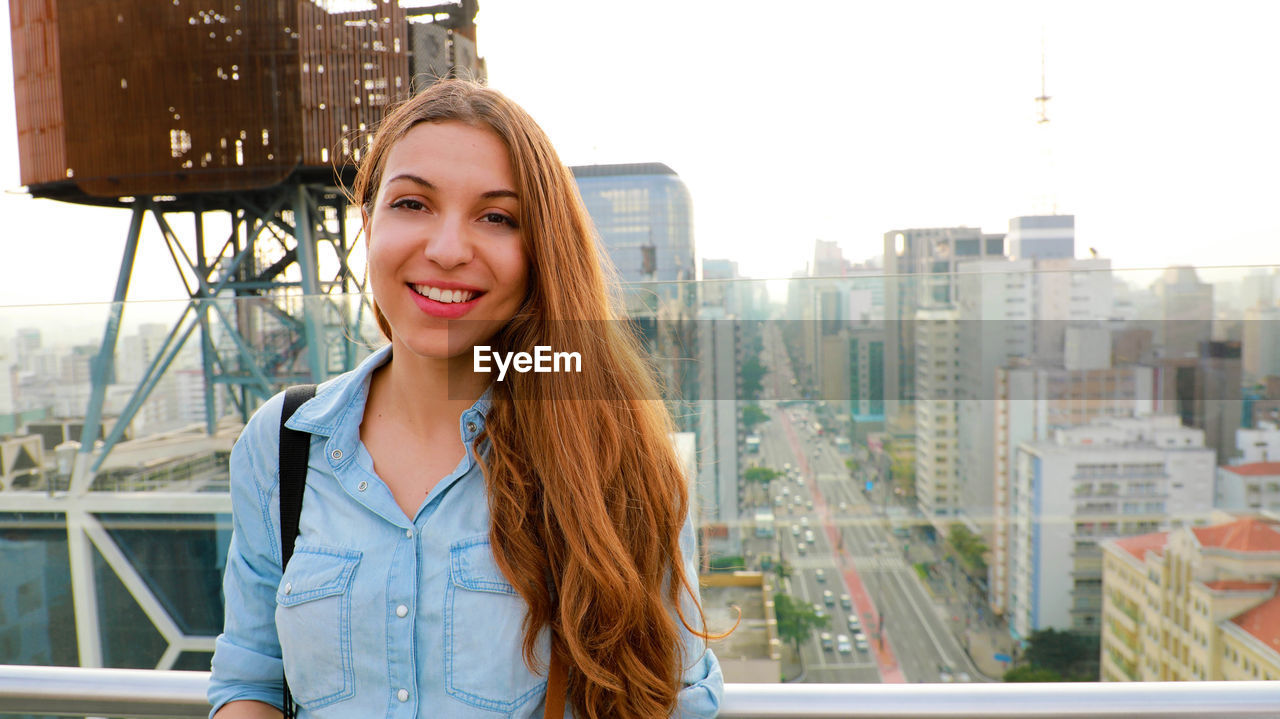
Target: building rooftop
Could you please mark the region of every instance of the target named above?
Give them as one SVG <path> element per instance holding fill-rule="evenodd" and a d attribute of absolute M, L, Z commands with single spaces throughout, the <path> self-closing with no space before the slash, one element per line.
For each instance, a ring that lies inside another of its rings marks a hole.
<path fill-rule="evenodd" d="M 668 166 L 662 163 L 652 162 L 648 163 L 634 163 L 612 164 L 586 165 L 574 166 L 570 168 L 575 178 L 592 177 L 608 177 L 634 175 L 676 175 L 677 173 Z"/>
<path fill-rule="evenodd" d="M 1217 581 L 1203 582 L 1204 586 L 1215 591 L 1249 591 L 1249 592 L 1275 589 L 1276 583 L 1271 581 L 1220 580 Z"/>
<path fill-rule="evenodd" d="M 1280 462 L 1256 462 L 1244 464 L 1224 466 L 1222 469 L 1231 473 L 1243 476 L 1271 476 L 1280 475 Z"/>
<path fill-rule="evenodd" d="M 1280 552 L 1280 534 L 1275 523 L 1262 519 L 1250 517 L 1223 524 L 1206 527 L 1191 528 L 1202 547 L 1213 547 L 1243 552 Z"/>
<path fill-rule="evenodd" d="M 1238 615 L 1230 620 L 1273 650 L 1280 651 L 1280 596 L 1272 598 Z"/>
<path fill-rule="evenodd" d="M 1116 545 L 1129 553 L 1139 560 L 1143 560 L 1148 551 L 1162 555 L 1168 539 L 1168 532 L 1157 532 L 1147 534 L 1128 537 L 1113 540 Z"/>

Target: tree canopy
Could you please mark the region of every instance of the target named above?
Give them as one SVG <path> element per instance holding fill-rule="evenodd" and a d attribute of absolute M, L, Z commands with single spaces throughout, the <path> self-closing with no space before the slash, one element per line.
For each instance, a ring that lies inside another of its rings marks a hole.
<path fill-rule="evenodd" d="M 778 592 L 773 596 L 779 636 L 783 639 L 791 642 L 798 652 L 802 643 L 810 639 L 816 629 L 828 627 L 829 617 L 819 618 L 810 604 L 796 599 L 782 592 Z"/>
<path fill-rule="evenodd" d="M 743 471 L 742 477 L 745 481 L 766 483 L 778 477 L 783 476 L 781 472 L 770 468 L 757 466 L 748 468 Z"/>

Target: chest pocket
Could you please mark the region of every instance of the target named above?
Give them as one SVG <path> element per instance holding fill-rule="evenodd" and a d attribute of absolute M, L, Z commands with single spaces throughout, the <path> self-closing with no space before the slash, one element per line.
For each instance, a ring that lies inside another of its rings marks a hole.
<path fill-rule="evenodd" d="M 489 712 L 511 714 L 545 691 L 546 679 L 532 673 L 525 664 L 521 650 L 523 637 L 522 624 L 528 607 L 497 566 L 486 535 L 458 541 L 450 546 L 449 583 L 446 592 L 444 612 L 444 655 L 446 690 L 450 696 L 474 708 L 488 711 L 477 712 L 476 716 L 489 716 Z M 549 635 L 545 629 L 539 636 L 535 653 L 542 660 L 549 656 Z"/>
<path fill-rule="evenodd" d="M 355 690 L 350 614 L 351 608 L 350 585 L 362 556 L 358 551 L 315 546 L 297 546 L 280 582 L 276 597 L 276 624 L 287 678 L 295 700 L 308 709 L 316 709 L 352 697 Z"/>

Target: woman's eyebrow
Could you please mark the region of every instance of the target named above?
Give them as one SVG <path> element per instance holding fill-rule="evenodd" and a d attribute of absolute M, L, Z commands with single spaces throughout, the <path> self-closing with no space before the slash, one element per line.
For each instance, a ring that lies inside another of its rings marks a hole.
<path fill-rule="evenodd" d="M 389 184 L 397 181 L 404 180 L 412 182 L 434 192 L 437 189 L 435 185 L 423 178 L 409 173 L 402 173 L 391 178 L 386 182 Z M 519 197 L 517 193 L 509 189 L 497 189 L 484 192 L 480 197 L 484 199 L 505 198 L 514 199 L 518 201 Z"/>

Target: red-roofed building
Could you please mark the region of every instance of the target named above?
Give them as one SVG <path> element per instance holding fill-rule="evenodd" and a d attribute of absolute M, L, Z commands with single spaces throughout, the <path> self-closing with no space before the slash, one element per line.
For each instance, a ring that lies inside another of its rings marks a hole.
<path fill-rule="evenodd" d="M 1215 507 L 1228 511 L 1236 512 L 1259 511 L 1263 510 L 1280 511 L 1280 462 L 1254 462 L 1250 463 L 1219 467 L 1216 474 L 1215 491 Z"/>
<path fill-rule="evenodd" d="M 1243 517 L 1226 523 L 1140 535 L 1103 542 L 1103 591 L 1101 677 L 1102 681 L 1280 680 L 1280 523 L 1259 517 Z"/>

